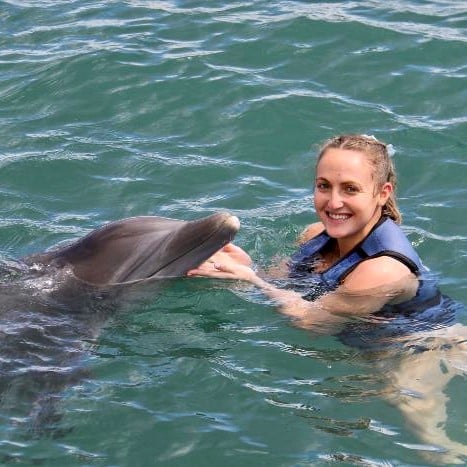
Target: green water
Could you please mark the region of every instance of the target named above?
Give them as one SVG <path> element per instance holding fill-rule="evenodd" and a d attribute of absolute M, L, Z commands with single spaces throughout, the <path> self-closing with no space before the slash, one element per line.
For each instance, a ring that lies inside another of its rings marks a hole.
<path fill-rule="evenodd" d="M 464 305 L 467 301 L 466 271 L 467 119 L 467 3 L 456 0 L 410 0 L 333 2 L 273 1 L 52 1 L 0 1 L 0 237 L 2 258 L 20 257 L 81 236 L 102 223 L 124 217 L 151 214 L 191 220 L 225 208 L 238 216 L 243 224 L 237 240 L 263 268 L 293 251 L 296 236 L 313 218 L 310 189 L 316 148 L 326 138 L 343 132 L 364 132 L 394 145 L 399 178 L 398 193 L 406 231 L 426 263 L 440 278 L 442 291 Z M 419 438 L 398 410 L 383 398 L 387 375 L 367 353 L 344 345 L 333 336 L 316 337 L 294 327 L 260 296 L 237 285 L 179 279 L 148 302 L 109 321 L 83 357 L 86 375 L 62 389 L 57 434 L 33 437 L 25 427 L 29 412 L 0 411 L 0 463 L 7 465 L 191 466 L 420 465 L 443 463 Z M 446 430 L 452 438 L 467 445 L 464 399 L 467 384 L 464 372 L 449 383 Z M 465 311 L 458 318 L 467 325 Z"/>

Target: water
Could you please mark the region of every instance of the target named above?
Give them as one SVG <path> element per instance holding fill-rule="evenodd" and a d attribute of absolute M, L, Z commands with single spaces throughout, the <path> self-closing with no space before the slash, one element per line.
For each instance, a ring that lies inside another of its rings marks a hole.
<path fill-rule="evenodd" d="M 316 2 L 294 1 L 67 1 L 11 1 L 0 3 L 0 237 L 2 258 L 8 259 L 43 250 L 59 242 L 74 239 L 105 222 L 128 216 L 153 214 L 190 220 L 225 208 L 240 217 L 243 226 L 237 240 L 263 268 L 293 251 L 296 236 L 313 218 L 310 190 L 315 149 L 325 138 L 344 132 L 365 132 L 393 144 L 399 176 L 398 193 L 406 231 L 426 263 L 440 278 L 442 291 L 462 304 L 467 303 L 465 272 L 467 261 L 466 210 L 467 3 L 455 0 Z M 240 286 L 215 282 L 178 280 L 147 301 L 110 319 L 98 337 L 85 339 L 86 350 L 75 365 L 80 374 L 68 380 L 57 396 L 58 414 L 52 431 L 35 436 L 27 427 L 35 411 L 25 403 L 28 397 L 3 390 L 0 429 L 0 463 L 7 465 L 225 465 L 420 465 L 446 463 L 406 420 L 401 411 L 387 402 L 388 377 L 401 355 L 379 360 L 330 336 L 317 337 L 292 326 L 261 297 Z M 460 443 L 467 443 L 463 397 L 467 383 L 462 370 L 444 389 L 447 401 L 446 433 Z M 77 336 L 63 341 L 71 354 Z M 464 310 L 458 319 L 467 325 Z"/>

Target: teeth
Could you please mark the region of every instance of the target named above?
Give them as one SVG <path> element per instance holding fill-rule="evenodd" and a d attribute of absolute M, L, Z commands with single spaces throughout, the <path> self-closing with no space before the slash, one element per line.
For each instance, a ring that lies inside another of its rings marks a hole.
<path fill-rule="evenodd" d="M 347 214 L 340 214 L 328 213 L 328 215 L 331 219 L 338 220 L 345 220 L 349 218 L 351 216 Z"/>

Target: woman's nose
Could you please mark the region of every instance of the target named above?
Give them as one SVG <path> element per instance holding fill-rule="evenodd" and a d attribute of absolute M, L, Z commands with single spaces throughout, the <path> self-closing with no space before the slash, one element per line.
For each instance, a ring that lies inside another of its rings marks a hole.
<path fill-rule="evenodd" d="M 338 209 L 342 207 L 343 205 L 343 201 L 341 196 L 338 190 L 333 190 L 330 192 L 330 196 L 327 203 L 329 208 L 332 209 Z"/>

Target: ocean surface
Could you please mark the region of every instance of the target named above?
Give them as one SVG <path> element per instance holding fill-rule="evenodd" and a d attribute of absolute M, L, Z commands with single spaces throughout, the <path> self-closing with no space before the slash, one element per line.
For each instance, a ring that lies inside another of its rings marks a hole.
<path fill-rule="evenodd" d="M 154 215 L 191 220 L 225 209 L 239 217 L 242 227 L 236 240 L 264 270 L 293 252 L 298 232 L 315 219 L 311 194 L 316 150 L 324 140 L 339 133 L 366 133 L 393 145 L 398 173 L 398 196 L 406 232 L 427 265 L 439 278 L 441 291 L 459 305 L 458 323 L 467 325 L 467 141 L 467 2 L 460 0 L 369 0 L 365 1 L 209 0 L 50 1 L 0 1 L 0 257 L 4 263 L 76 239 L 106 222 L 129 216 Z M 351 347 L 332 335 L 317 336 L 294 325 L 260 294 L 243 285 L 203 279 L 179 279 L 170 282 L 150 298 L 107 318 L 92 337 L 68 330 L 67 339 L 39 341 L 14 339 L 17 328 L 37 319 L 36 331 L 44 331 L 33 304 L 24 299 L 19 310 L 2 308 L 0 363 L 20 366 L 12 384 L 0 375 L 0 465 L 62 466 L 376 466 L 439 465 L 467 459 L 443 457 L 443 443 L 432 442 L 386 395 L 390 392 L 423 401 L 430 397 L 403 385 L 393 388 L 395 368 L 419 369 L 431 352 L 410 353 L 406 348 L 387 354 Z M 435 394 L 434 414 L 444 402 L 446 415 L 437 426 L 467 451 L 466 360 L 459 357 L 457 374 Z M 22 353 L 40 355 L 43 364 L 35 368 L 19 365 Z M 55 387 L 56 375 L 73 375 Z M 54 310 L 49 314 L 59 321 L 66 311 Z M 453 361 L 440 359 L 449 372 Z M 1 295 L 10 295 L 7 282 Z"/>

